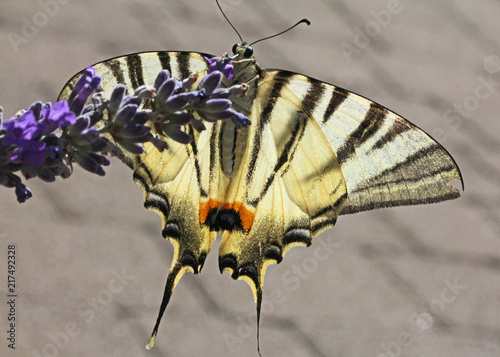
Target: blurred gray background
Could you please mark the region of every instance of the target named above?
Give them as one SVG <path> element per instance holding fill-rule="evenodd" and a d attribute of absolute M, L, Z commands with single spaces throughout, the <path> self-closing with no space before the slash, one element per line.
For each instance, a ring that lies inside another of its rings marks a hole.
<path fill-rule="evenodd" d="M 439 140 L 454 156 L 464 175 L 466 191 L 460 199 L 436 205 L 387 209 L 340 217 L 336 227 L 320 236 L 310 248 L 293 248 L 281 264 L 267 270 L 261 326 L 261 349 L 263 356 L 500 356 L 500 233 L 499 229 L 500 167 L 499 111 L 500 91 L 500 2 L 483 0 L 417 1 L 404 0 L 326 1 L 267 1 L 221 0 L 222 7 L 246 40 L 250 41 L 279 32 L 305 16 L 313 22 L 275 39 L 259 43 L 254 49 L 260 65 L 299 72 L 354 91 L 378 102 L 411 120 Z M 201 275 L 186 274 L 180 282 L 163 319 L 155 347 L 149 352 L 144 348 L 155 321 L 172 255 L 172 246 L 162 238 L 160 217 L 143 208 L 141 189 L 131 180 L 132 173 L 116 159 L 102 179 L 77 167 L 72 178 L 52 184 L 28 181 L 35 197 L 20 206 L 12 190 L 0 188 L 0 302 L 0 356 L 256 356 L 254 301 L 247 284 L 218 273 L 216 241 Z M 7 118 L 37 100 L 54 101 L 67 79 L 86 66 L 117 55 L 150 50 L 190 50 L 218 54 L 229 51 L 238 38 L 223 19 L 212 0 L 192 1 L 155 0 L 61 1 L 16 1 L 0 3 L 0 102 Z M 6 252 L 8 243 L 17 245 L 17 349 L 7 349 L 7 281 Z M 31 33 L 22 30 L 27 22 L 38 24 Z"/>

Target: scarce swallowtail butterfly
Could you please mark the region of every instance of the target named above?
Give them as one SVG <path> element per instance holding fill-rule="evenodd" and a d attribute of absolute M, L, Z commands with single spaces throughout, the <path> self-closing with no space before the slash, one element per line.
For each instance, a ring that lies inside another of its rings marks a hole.
<path fill-rule="evenodd" d="M 397 114 L 380 105 L 352 92 L 304 75 L 283 70 L 261 68 L 257 63 L 250 45 L 243 41 L 233 46 L 234 75 L 222 83 L 227 86 L 245 83 L 249 88 L 246 96 L 233 100 L 233 107 L 250 118 L 251 126 L 239 129 L 230 120 L 205 123 L 206 131 L 196 132 L 188 125 L 182 129 L 195 139 L 187 146 L 169 139 L 168 148 L 160 153 L 153 144 L 145 144 L 145 153 L 139 156 L 125 153 L 122 159 L 133 171 L 133 177 L 143 190 L 145 207 L 157 212 L 162 218 L 163 226 L 162 235 L 174 245 L 174 255 L 157 321 L 147 348 L 153 346 L 162 315 L 181 276 L 187 271 L 199 273 L 218 233 L 222 233 L 219 255 L 219 268 L 230 272 L 232 279 L 244 279 L 252 288 L 257 308 L 257 325 L 259 321 L 265 271 L 268 265 L 281 262 L 286 252 L 293 246 L 310 246 L 317 235 L 334 226 L 339 215 L 395 206 L 433 203 L 460 197 L 459 190 L 450 183 L 462 179 L 458 166 L 448 152 L 426 133 Z M 114 58 L 92 65 L 102 79 L 99 91 L 109 95 L 117 83 L 124 83 L 130 93 L 143 84 L 153 84 L 158 72 L 167 68 L 173 77 L 184 79 L 192 75 L 206 76 L 211 55 L 195 52 L 160 51 L 137 53 Z M 74 76 L 63 89 L 58 99 L 67 99 L 82 71 Z"/>

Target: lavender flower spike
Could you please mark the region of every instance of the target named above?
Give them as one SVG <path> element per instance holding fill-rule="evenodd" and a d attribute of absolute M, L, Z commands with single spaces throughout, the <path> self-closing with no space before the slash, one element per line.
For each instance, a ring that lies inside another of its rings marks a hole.
<path fill-rule="evenodd" d="M 83 76 L 79 79 L 74 88 L 68 99 L 69 108 L 77 117 L 81 114 L 85 104 L 89 97 L 99 86 L 102 77 L 95 75 L 95 69 L 92 67 L 88 67 L 85 72 Z"/>

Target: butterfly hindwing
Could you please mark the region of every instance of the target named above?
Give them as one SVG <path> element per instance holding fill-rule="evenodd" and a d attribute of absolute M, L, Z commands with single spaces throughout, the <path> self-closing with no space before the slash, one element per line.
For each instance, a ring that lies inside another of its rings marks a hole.
<path fill-rule="evenodd" d="M 238 173 L 232 180 L 228 188 L 226 200 L 232 202 L 243 202 L 245 210 L 251 213 L 254 218 L 251 227 L 224 232 L 219 252 L 221 269 L 228 269 L 234 278 L 244 278 L 252 287 L 259 309 L 265 270 L 270 263 L 279 263 L 288 249 L 296 245 L 309 246 L 316 235 L 334 225 L 346 195 L 345 183 L 336 155 L 320 127 L 311 115 L 314 108 L 313 102 L 316 88 L 312 86 L 303 93 L 291 92 L 290 87 L 297 76 L 286 72 L 265 72 L 259 83 L 257 93 L 252 105 L 248 146 Z"/>
<path fill-rule="evenodd" d="M 209 179 L 214 176 L 214 165 L 210 165 L 210 160 L 218 160 L 218 150 L 211 150 L 214 140 L 219 137 L 218 132 L 219 128 L 216 124 L 206 123 L 207 130 L 200 133 L 194 132 L 191 127 L 185 129 L 195 138 L 190 144 L 184 145 L 172 140 L 168 140 L 168 148 L 160 153 L 152 143 L 144 143 L 145 152 L 141 155 L 135 156 L 125 152 L 121 158 L 133 171 L 133 177 L 143 190 L 145 207 L 156 212 L 161 216 L 163 225 L 162 234 L 171 241 L 174 247 L 174 256 L 166 285 L 159 318 L 155 327 L 155 334 L 162 314 L 179 279 L 185 271 L 199 272 L 218 232 L 210 231 L 209 227 L 200 221 L 200 203 L 218 196 L 217 174 L 214 181 Z M 162 69 L 168 69 L 173 77 L 183 79 L 191 75 L 198 75 L 200 80 L 207 73 L 207 61 L 203 58 L 213 56 L 194 52 L 144 52 L 115 58 L 93 65 L 97 73 L 102 79 L 98 92 L 103 92 L 107 98 L 118 82 L 126 85 L 128 93 L 133 93 L 135 88 L 144 84 L 153 85 L 156 77 Z M 60 94 L 59 99 L 67 99 L 82 71 L 69 81 Z"/>

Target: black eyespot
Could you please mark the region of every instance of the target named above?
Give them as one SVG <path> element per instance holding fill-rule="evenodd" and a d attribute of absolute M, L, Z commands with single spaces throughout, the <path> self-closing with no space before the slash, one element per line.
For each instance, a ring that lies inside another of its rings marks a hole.
<path fill-rule="evenodd" d="M 246 58 L 250 58 L 253 54 L 253 50 L 252 47 L 248 46 L 245 51 L 244 53 L 244 57 Z"/>
<path fill-rule="evenodd" d="M 237 44 L 234 44 L 232 48 L 233 55 L 234 54 L 236 54 L 237 48 Z"/>

